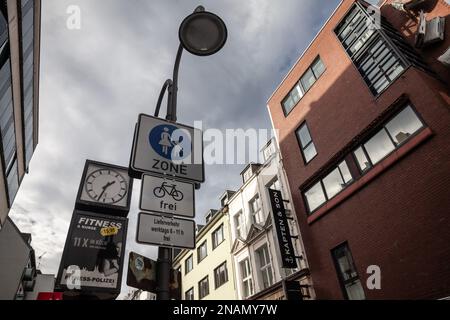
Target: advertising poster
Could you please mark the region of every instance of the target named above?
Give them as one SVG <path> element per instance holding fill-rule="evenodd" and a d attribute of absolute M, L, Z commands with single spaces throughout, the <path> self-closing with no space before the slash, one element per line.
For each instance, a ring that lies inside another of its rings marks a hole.
<path fill-rule="evenodd" d="M 86 212 L 76 210 L 73 215 L 60 266 L 57 283 L 66 291 L 112 292 L 120 292 L 122 270 L 125 247 L 127 228 L 127 219 L 119 217 L 102 215 Z"/>

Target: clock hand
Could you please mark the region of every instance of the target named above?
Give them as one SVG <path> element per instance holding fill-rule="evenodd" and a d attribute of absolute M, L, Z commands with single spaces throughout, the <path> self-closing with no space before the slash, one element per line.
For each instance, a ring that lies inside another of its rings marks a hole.
<path fill-rule="evenodd" d="M 99 201 L 105 192 L 106 190 L 106 189 L 115 184 L 117 182 L 115 181 L 107 183 L 104 187 L 103 185 L 102 189 L 103 189 L 101 193 L 98 198 Z M 106 196 L 105 197 L 106 199 Z"/>
<path fill-rule="evenodd" d="M 103 186 L 103 190 L 100 194 L 98 198 L 98 201 L 100 201 L 101 197 L 102 197 L 106 190 L 105 186 L 104 188 Z"/>

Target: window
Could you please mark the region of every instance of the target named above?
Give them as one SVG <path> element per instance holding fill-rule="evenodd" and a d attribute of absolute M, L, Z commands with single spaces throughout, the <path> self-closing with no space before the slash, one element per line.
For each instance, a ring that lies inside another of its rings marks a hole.
<path fill-rule="evenodd" d="M 276 153 L 276 148 L 275 150 L 274 142 L 270 142 L 270 144 L 265 148 L 263 152 L 264 160 L 264 161 L 268 161 L 271 157 L 272 155 Z"/>
<path fill-rule="evenodd" d="M 315 146 L 313 142 L 307 125 L 306 121 L 296 132 L 298 140 L 300 144 L 305 163 L 309 163 L 317 154 L 317 152 Z"/>
<path fill-rule="evenodd" d="M 349 248 L 347 244 L 343 244 L 332 250 L 332 254 L 333 258 L 337 271 L 339 280 L 343 289 L 344 295 L 346 299 L 353 300 L 361 300 L 365 299 L 364 291 L 360 280 Z"/>
<path fill-rule="evenodd" d="M 268 189 L 277 190 L 277 191 L 281 191 L 281 186 L 279 181 L 278 178 L 276 178 L 272 180 L 267 186 Z"/>
<path fill-rule="evenodd" d="M 222 223 L 212 234 L 212 242 L 213 250 L 220 244 L 224 241 L 224 232 L 223 227 L 224 229 L 224 225 Z"/>
<path fill-rule="evenodd" d="M 325 66 L 320 58 L 319 58 L 313 63 L 312 68 L 312 70 L 314 74 L 316 79 L 318 79 L 325 71 Z"/>
<path fill-rule="evenodd" d="M 416 132 L 423 127 L 423 124 L 416 114 L 409 105 L 389 122 L 387 123 L 386 128 L 393 140 L 396 146 L 400 145 L 407 140 L 412 135 Z"/>
<path fill-rule="evenodd" d="M 191 254 L 185 261 L 185 274 L 186 274 L 193 270 L 193 255 Z"/>
<path fill-rule="evenodd" d="M 370 137 L 353 151 L 353 157 L 348 157 L 308 189 L 302 191 L 309 213 L 313 212 L 338 194 L 362 174 L 364 174 L 374 166 L 402 145 L 423 128 L 424 124 L 409 104 L 395 116 L 384 124 L 374 135 Z M 348 162 L 353 164 L 356 163 L 360 170 L 360 174 L 354 171 L 355 178 L 349 170 Z"/>
<path fill-rule="evenodd" d="M 25 116 L 25 127 L 24 131 L 25 137 L 25 151 L 26 167 L 28 167 L 30 161 L 34 150 L 33 143 L 33 100 L 32 102 L 33 94 L 33 89 L 34 77 L 33 73 L 34 67 L 33 61 L 34 53 L 34 1 L 21 0 L 22 5 L 21 12 L 22 23 L 21 27 L 22 33 L 22 55 L 23 59 L 22 66 L 22 76 L 24 80 L 23 85 L 23 94 L 22 98 Z"/>
<path fill-rule="evenodd" d="M 351 175 L 347 165 L 345 161 L 344 161 L 335 169 L 330 173 L 322 180 L 328 199 L 333 198 L 337 194 L 353 179 Z"/>
<path fill-rule="evenodd" d="M 240 237 L 243 238 L 244 236 L 244 219 L 242 211 L 240 211 L 234 216 L 234 220 L 236 228 L 236 237 Z"/>
<path fill-rule="evenodd" d="M 192 287 L 192 288 L 187 291 L 186 290 L 185 296 L 185 300 L 194 300 L 194 287 Z"/>
<path fill-rule="evenodd" d="M 375 95 L 381 93 L 388 85 L 394 81 L 397 77 L 405 68 L 400 59 L 393 50 L 389 48 L 387 44 L 380 36 L 373 45 L 371 45 L 361 57 L 355 63 L 367 84 L 371 90 Z"/>
<path fill-rule="evenodd" d="M 354 155 L 359 166 L 361 170 L 362 173 L 371 167 L 371 165 L 363 148 L 361 147 L 359 147 L 356 151 L 355 149 Z"/>
<path fill-rule="evenodd" d="M 317 182 L 314 186 L 304 193 L 305 198 L 307 202 L 309 209 L 310 212 L 312 212 L 326 202 L 326 198 L 324 192 L 321 182 Z"/>
<path fill-rule="evenodd" d="M 374 32 L 374 28 L 371 28 L 367 17 L 357 6 L 351 12 L 340 25 L 336 31 L 339 39 L 349 54 L 351 56 L 358 52 L 359 49 L 367 42 L 370 37 Z"/>
<path fill-rule="evenodd" d="M 253 175 L 252 166 L 250 165 L 248 169 L 244 172 L 243 177 L 243 182 L 246 183 L 252 176 Z"/>
<path fill-rule="evenodd" d="M 409 139 L 409 138 L 425 126 L 409 104 L 408 106 L 388 122 L 384 127 L 365 143 L 354 151 L 354 156 L 362 173 L 379 162 Z"/>
<path fill-rule="evenodd" d="M 305 91 L 307 91 L 312 87 L 316 80 L 313 72 L 312 69 L 308 69 L 301 79 L 300 82 L 301 80 L 302 87 L 303 87 Z"/>
<path fill-rule="evenodd" d="M 253 295 L 254 291 L 253 282 L 251 272 L 250 263 L 248 258 L 247 258 L 240 262 L 240 266 L 243 294 L 243 298 L 246 298 L 252 295 Z"/>
<path fill-rule="evenodd" d="M 309 208 L 309 212 L 312 212 L 321 206 L 327 201 L 335 196 L 344 189 L 347 185 L 353 181 L 353 178 L 350 172 L 346 161 L 344 160 L 327 175 L 320 181 L 318 182 L 305 192 L 304 191 L 304 196 Z"/>
<path fill-rule="evenodd" d="M 250 209 L 251 215 L 252 213 L 253 221 L 257 224 L 264 224 L 264 217 L 263 213 L 261 209 L 261 205 L 259 195 L 256 195 L 249 203 Z"/>
<path fill-rule="evenodd" d="M 197 253 L 198 263 L 202 261 L 207 255 L 207 244 L 206 239 L 197 249 Z"/>
<path fill-rule="evenodd" d="M 304 95 L 314 84 L 325 71 L 325 66 L 319 56 L 314 61 L 312 65 L 307 69 L 299 81 L 283 100 L 282 105 L 285 116 L 287 116 Z"/>
<path fill-rule="evenodd" d="M 264 245 L 256 251 L 257 257 L 258 255 L 259 265 L 259 271 L 263 289 L 265 289 L 269 287 L 273 284 L 273 278 L 272 267 L 271 263 L 268 249 L 267 245 Z"/>
<path fill-rule="evenodd" d="M 6 42 L 2 48 L 2 56 L 6 56 L 9 57 L 1 60 L 0 75 L 0 136 L 4 150 L 0 150 L 3 154 L 4 160 L 5 175 L 7 180 L 8 206 L 11 207 L 19 187 L 18 170 L 18 165 L 16 145 L 16 136 L 14 118 L 14 110 L 12 98 L 11 79 L 11 71 L 9 55 L 9 44 Z"/>
<path fill-rule="evenodd" d="M 381 28 L 376 28 L 372 25 L 370 16 L 361 5 L 355 5 L 348 15 L 335 30 L 336 34 L 365 81 L 374 95 L 378 95 L 404 71 L 407 67 L 407 62 L 423 69 L 427 69 L 426 64 L 422 60 L 406 42 L 403 38 L 385 19 L 381 19 Z"/>
<path fill-rule="evenodd" d="M 207 275 L 206 277 L 201 280 L 198 284 L 199 290 L 199 299 L 203 299 L 205 297 L 209 294 L 209 279 Z"/>
<path fill-rule="evenodd" d="M 225 262 L 222 264 L 214 270 L 214 274 L 215 288 L 216 290 L 218 288 L 228 281 L 228 273 L 227 269 L 226 262 Z"/>
<path fill-rule="evenodd" d="M 383 130 L 379 132 L 367 142 L 363 145 L 373 164 L 377 163 L 387 155 L 391 153 L 395 148 L 395 147 L 389 136 L 387 132 L 383 128 Z"/>

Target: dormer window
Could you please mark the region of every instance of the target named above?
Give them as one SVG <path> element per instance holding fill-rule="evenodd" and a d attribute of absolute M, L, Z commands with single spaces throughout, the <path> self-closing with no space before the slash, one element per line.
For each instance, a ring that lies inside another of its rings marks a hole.
<path fill-rule="evenodd" d="M 263 157 L 265 162 L 269 160 L 270 159 L 272 155 L 276 153 L 276 149 L 273 141 L 274 140 L 270 141 L 268 145 L 264 148 L 263 153 Z"/>
<path fill-rule="evenodd" d="M 243 177 L 243 182 L 245 183 L 251 178 L 253 171 L 252 173 L 252 168 L 250 165 L 249 168 L 244 172 Z"/>

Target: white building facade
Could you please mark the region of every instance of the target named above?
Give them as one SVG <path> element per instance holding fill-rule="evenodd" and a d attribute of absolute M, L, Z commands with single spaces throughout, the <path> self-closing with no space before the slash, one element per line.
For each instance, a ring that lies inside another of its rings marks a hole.
<path fill-rule="evenodd" d="M 195 250 L 183 250 L 173 259 L 173 268 L 181 272 L 182 300 L 236 300 L 236 289 L 232 257 L 230 254 L 230 236 L 229 219 L 227 207 L 223 207 L 219 210 L 210 210 L 206 215 L 206 225 L 201 227 L 196 234 L 196 246 Z M 230 192 L 225 192 L 224 196 L 226 199 Z"/>
<path fill-rule="evenodd" d="M 272 138 L 263 149 L 264 164 L 249 164 L 241 174 L 243 181 L 241 188 L 232 195 L 227 201 L 231 235 L 231 254 L 236 274 L 236 287 L 238 299 L 287 299 L 284 290 L 283 280 L 296 281 L 302 285 L 302 299 L 314 298 L 312 286 L 309 276 L 309 270 L 301 239 L 300 233 L 291 201 L 290 193 L 276 141 Z M 282 269 L 281 258 L 276 231 L 273 225 L 271 205 L 268 192 L 269 188 L 281 191 L 289 220 L 291 235 L 295 237 L 292 241 L 297 259 L 298 269 Z"/>

